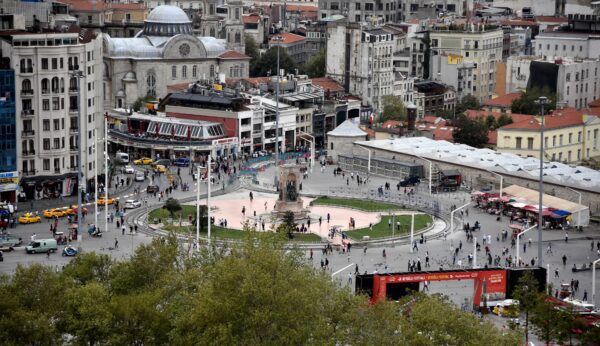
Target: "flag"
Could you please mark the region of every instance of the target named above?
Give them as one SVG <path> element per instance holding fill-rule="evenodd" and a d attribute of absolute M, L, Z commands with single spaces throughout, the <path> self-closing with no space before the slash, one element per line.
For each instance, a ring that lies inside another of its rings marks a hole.
<path fill-rule="evenodd" d="M 188 141 L 191 141 L 191 128 L 192 127 L 188 126 L 187 137 Z"/>

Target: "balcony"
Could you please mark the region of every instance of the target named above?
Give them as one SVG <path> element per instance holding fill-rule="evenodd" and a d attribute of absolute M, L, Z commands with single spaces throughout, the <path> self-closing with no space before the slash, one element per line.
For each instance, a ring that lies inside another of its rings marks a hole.
<path fill-rule="evenodd" d="M 33 130 L 24 130 L 22 131 L 22 135 L 23 137 L 27 136 L 31 136 L 35 135 L 35 131 Z"/>
<path fill-rule="evenodd" d="M 22 117 L 33 116 L 35 113 L 33 109 L 24 109 L 26 110 L 22 110 L 21 115 Z"/>
<path fill-rule="evenodd" d="M 78 151 L 79 150 L 77 146 L 70 146 L 70 151 Z"/>
<path fill-rule="evenodd" d="M 78 133 L 79 131 L 78 127 L 70 127 L 69 130 L 70 133 Z"/>
<path fill-rule="evenodd" d="M 69 108 L 69 112 L 74 113 L 78 113 L 78 108 Z"/>
<path fill-rule="evenodd" d="M 50 90 L 48 89 L 42 89 L 41 92 L 43 94 L 50 94 Z"/>
<path fill-rule="evenodd" d="M 33 89 L 24 89 L 22 90 L 21 91 L 21 95 L 24 96 L 33 96 L 34 92 Z"/>
<path fill-rule="evenodd" d="M 69 93 L 77 93 L 78 91 L 77 87 L 70 87 L 69 89 Z"/>
<path fill-rule="evenodd" d="M 35 170 L 25 171 L 26 170 L 22 171 L 22 175 L 25 176 L 32 176 L 36 174 Z"/>
<path fill-rule="evenodd" d="M 33 69 L 32 67 L 24 68 L 23 67 L 20 69 L 20 73 L 25 74 L 25 73 L 29 74 L 33 73 Z"/>
<path fill-rule="evenodd" d="M 35 155 L 35 150 L 31 150 L 27 151 L 28 150 L 23 150 L 22 153 L 23 156 L 31 156 Z"/>
<path fill-rule="evenodd" d="M 56 167 L 54 170 L 54 173 L 59 174 L 60 174 L 60 168 L 57 169 Z"/>

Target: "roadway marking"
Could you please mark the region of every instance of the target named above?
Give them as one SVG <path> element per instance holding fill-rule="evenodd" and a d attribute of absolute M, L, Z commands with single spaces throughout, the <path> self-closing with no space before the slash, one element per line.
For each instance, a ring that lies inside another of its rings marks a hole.
<path fill-rule="evenodd" d="M 332 277 L 349 268 L 354 265 L 356 264 L 354 263 L 352 263 L 343 268 L 335 272 L 331 275 Z"/>

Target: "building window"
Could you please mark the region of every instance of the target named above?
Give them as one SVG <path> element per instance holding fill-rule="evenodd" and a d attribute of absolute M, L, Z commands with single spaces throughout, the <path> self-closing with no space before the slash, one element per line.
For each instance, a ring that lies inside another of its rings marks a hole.
<path fill-rule="evenodd" d="M 527 142 L 527 148 L 529 149 L 533 149 L 534 138 L 530 137 L 528 137 Z"/>
<path fill-rule="evenodd" d="M 197 78 L 197 67 L 198 66 L 194 65 L 192 67 L 192 76 L 193 78 Z"/>
<path fill-rule="evenodd" d="M 182 78 L 187 78 L 187 66 L 184 65 L 182 68 Z"/>
<path fill-rule="evenodd" d="M 572 144 L 572 139 L 573 135 L 574 134 L 570 133 L 568 135 L 568 143 L 571 144 Z"/>
<path fill-rule="evenodd" d="M 48 68 L 48 58 L 42 58 L 41 62 L 42 68 L 42 69 L 47 70 Z"/>
<path fill-rule="evenodd" d="M 43 122 L 43 131 L 50 131 L 50 120 L 48 119 L 44 119 Z"/>
<path fill-rule="evenodd" d="M 215 74 L 215 69 L 214 65 L 210 65 L 209 76 L 210 78 L 214 78 Z"/>
<path fill-rule="evenodd" d="M 578 134 L 578 140 L 577 138 L 578 143 L 581 143 L 582 141 L 582 131 L 579 131 Z"/>
<path fill-rule="evenodd" d="M 172 79 L 176 79 L 177 77 L 177 68 L 176 66 L 172 66 Z"/>
<path fill-rule="evenodd" d="M 43 141 L 43 149 L 46 150 L 50 150 L 50 139 L 46 138 L 44 138 Z"/>
<path fill-rule="evenodd" d="M 60 129 L 60 120 L 58 119 L 54 119 L 53 122 L 53 127 L 55 131 L 59 131 Z"/>
<path fill-rule="evenodd" d="M 562 146 L 563 144 L 563 135 L 561 135 L 563 134 L 559 135 L 559 145 Z"/>
<path fill-rule="evenodd" d="M 520 137 L 516 137 L 516 147 L 517 149 L 521 149 L 522 145 L 522 138 Z"/>
<path fill-rule="evenodd" d="M 44 159 L 43 162 L 43 170 L 45 171 L 49 171 L 50 169 L 50 160 L 48 159 Z"/>

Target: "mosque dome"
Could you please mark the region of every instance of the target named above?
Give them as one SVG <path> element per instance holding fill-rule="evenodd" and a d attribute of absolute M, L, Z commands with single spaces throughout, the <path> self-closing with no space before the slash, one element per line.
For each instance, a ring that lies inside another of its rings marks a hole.
<path fill-rule="evenodd" d="M 162 5 L 153 9 L 145 20 L 143 34 L 147 36 L 174 36 L 178 34 L 192 34 L 192 22 L 184 11 L 180 8 L 176 6 L 166 5 Z"/>

